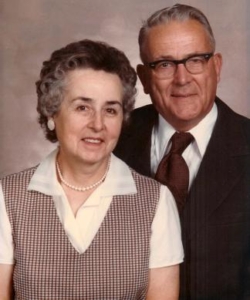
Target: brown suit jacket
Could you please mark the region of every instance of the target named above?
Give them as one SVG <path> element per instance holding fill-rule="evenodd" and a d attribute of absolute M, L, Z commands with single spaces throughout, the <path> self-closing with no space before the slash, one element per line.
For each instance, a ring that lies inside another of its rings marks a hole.
<path fill-rule="evenodd" d="M 197 175 L 193 183 L 184 209 L 180 216 L 182 229 L 183 244 L 185 253 L 185 260 L 181 267 L 181 278 L 180 299 L 203 300 L 243 300 L 250 299 L 250 120 L 235 113 L 224 103 L 216 97 L 216 102 L 218 109 L 218 118 Z M 150 176 L 150 153 L 152 128 L 158 121 L 158 115 L 152 104 L 135 110 L 132 114 L 131 123 L 124 131 L 115 150 L 115 154 L 129 164 L 132 168 L 145 175 Z"/>

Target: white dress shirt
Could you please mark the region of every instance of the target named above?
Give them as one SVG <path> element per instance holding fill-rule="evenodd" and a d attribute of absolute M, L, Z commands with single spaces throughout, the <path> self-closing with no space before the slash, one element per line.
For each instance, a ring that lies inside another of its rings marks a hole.
<path fill-rule="evenodd" d="M 112 201 L 112 196 L 119 195 L 133 194 L 137 192 L 135 183 L 130 170 L 125 163 L 112 154 L 110 167 L 105 181 L 94 191 L 83 205 L 79 209 L 76 216 L 74 216 L 63 189 L 57 180 L 55 164 L 57 150 L 55 150 L 44 160 L 40 164 L 31 179 L 28 189 L 40 192 L 52 196 L 59 220 L 63 225 L 68 238 L 75 249 L 80 253 L 84 253 L 91 243 L 95 236 L 105 216 Z M 149 267 L 154 268 L 178 264 L 183 261 L 183 250 L 181 241 L 179 217 L 174 200 L 171 193 L 165 186 L 161 186 L 159 203 L 157 207 L 156 214 L 151 227 L 152 231 L 150 245 L 150 262 Z M 0 186 L 0 263 L 5 264 L 14 264 L 14 249 L 10 222 L 7 214 L 1 184 Z"/>
<path fill-rule="evenodd" d="M 211 110 L 201 122 L 189 131 L 194 137 L 194 142 L 187 147 L 182 154 L 183 157 L 186 162 L 189 169 L 189 189 L 197 173 L 199 168 L 199 167 L 206 150 L 207 146 L 212 134 L 213 129 L 217 119 L 218 113 L 216 104 L 214 104 Z M 172 136 L 176 131 L 160 114 L 158 126 L 153 128 L 151 139 L 151 171 L 153 178 L 157 170 L 158 166 L 164 155 L 170 151 L 171 145 L 170 140 Z"/>

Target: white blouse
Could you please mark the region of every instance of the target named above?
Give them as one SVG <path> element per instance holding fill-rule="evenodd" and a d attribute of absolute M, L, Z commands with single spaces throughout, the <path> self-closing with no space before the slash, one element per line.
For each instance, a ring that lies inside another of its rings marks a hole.
<path fill-rule="evenodd" d="M 68 238 L 75 249 L 80 253 L 84 253 L 91 243 L 95 236 L 105 216 L 112 201 L 113 196 L 118 195 L 133 194 L 137 192 L 135 183 L 129 168 L 124 162 L 112 154 L 110 167 L 106 179 L 89 197 L 79 209 L 76 216 L 74 216 L 63 189 L 57 179 L 55 164 L 56 155 L 58 150 L 54 150 L 40 164 L 31 179 L 28 189 L 36 191 L 52 196 L 58 216 L 63 226 Z M 150 268 L 155 268 L 174 265 L 182 262 L 184 257 L 181 236 L 179 217 L 175 202 L 172 195 L 166 186 L 161 186 L 160 197 L 155 217 L 152 224 L 152 231 L 150 245 Z M 14 264 L 14 251 L 11 227 L 6 210 L 1 183 L 0 186 L 0 264 Z"/>

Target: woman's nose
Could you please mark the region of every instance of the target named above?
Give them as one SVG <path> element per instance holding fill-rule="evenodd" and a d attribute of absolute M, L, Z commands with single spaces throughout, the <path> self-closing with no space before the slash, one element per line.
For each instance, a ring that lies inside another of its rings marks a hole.
<path fill-rule="evenodd" d="M 91 123 L 90 121 L 91 126 L 94 130 L 99 131 L 103 129 L 104 127 L 104 119 L 102 113 L 96 112 L 91 116 Z"/>

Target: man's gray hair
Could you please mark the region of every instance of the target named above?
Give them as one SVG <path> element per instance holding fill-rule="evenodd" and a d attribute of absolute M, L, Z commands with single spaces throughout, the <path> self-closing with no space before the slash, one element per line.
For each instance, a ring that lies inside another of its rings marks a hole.
<path fill-rule="evenodd" d="M 189 5 L 179 4 L 172 5 L 174 6 L 164 8 L 155 12 L 145 21 L 144 21 L 139 33 L 139 39 L 138 39 L 140 50 L 140 55 L 143 62 L 145 58 L 143 46 L 148 32 L 151 28 L 159 25 L 168 23 L 174 20 L 183 22 L 189 20 L 195 20 L 199 22 L 203 26 L 207 33 L 209 38 L 212 49 L 212 51 L 215 51 L 215 40 L 212 29 L 206 16 L 198 9 Z"/>

